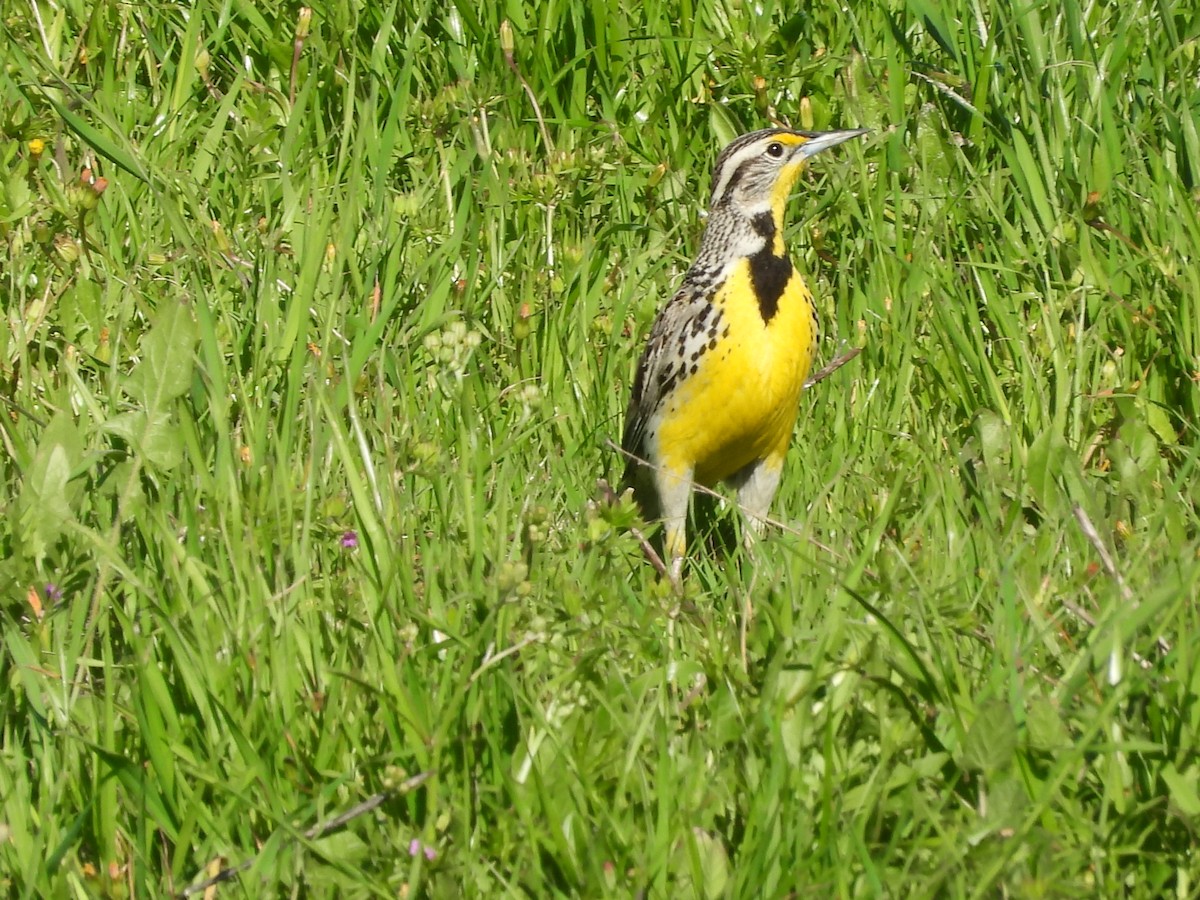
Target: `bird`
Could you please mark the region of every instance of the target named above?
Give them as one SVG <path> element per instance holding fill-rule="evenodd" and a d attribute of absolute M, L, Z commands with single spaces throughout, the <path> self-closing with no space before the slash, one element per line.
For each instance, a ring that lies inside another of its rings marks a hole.
<path fill-rule="evenodd" d="M 820 132 L 769 128 L 741 135 L 721 150 L 714 167 L 707 220 L 698 253 L 674 295 L 659 311 L 637 366 L 626 414 L 621 446 L 627 463 L 621 486 L 631 489 L 646 520 L 661 520 L 671 582 L 679 589 L 686 550 L 686 520 L 693 486 L 730 485 L 748 521 L 747 540 L 762 532 L 780 480 L 798 411 L 800 396 L 816 351 L 820 325 L 811 292 L 787 255 L 784 240 L 784 216 L 788 198 L 808 160 L 817 153 L 866 134 L 869 128 Z"/>

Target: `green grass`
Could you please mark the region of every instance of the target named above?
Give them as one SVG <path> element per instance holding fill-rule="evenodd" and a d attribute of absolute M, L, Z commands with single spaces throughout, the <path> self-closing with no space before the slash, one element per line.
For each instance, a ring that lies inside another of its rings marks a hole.
<path fill-rule="evenodd" d="M 1200 12 L 1168 4 L 976 4 L 967 18 L 924 0 L 763 13 L 747 3 L 509 5 L 507 12 L 405 0 L 317 9 L 293 64 L 297 9 L 277 3 L 88 4 L 0 4 L 0 273 L 2 406 L 0 473 L 0 891 L 13 896 L 147 896 L 179 892 L 225 866 L 251 863 L 219 895 L 390 896 L 1198 896 L 1200 707 L 1198 460 L 1200 456 Z M 612 449 L 642 338 L 696 249 L 711 165 L 722 142 L 775 116 L 800 127 L 872 127 L 872 136 L 818 158 L 790 211 L 792 253 L 813 282 L 825 327 L 822 361 L 856 345 L 863 354 L 807 393 L 776 514 L 785 524 L 748 556 L 693 542 L 685 604 L 663 589 L 626 528 L 630 511 L 596 503 L 596 479 L 621 470 Z M 325 833 L 322 824 L 382 793 L 383 805 Z M 507 16 L 525 91 L 500 44 Z"/>

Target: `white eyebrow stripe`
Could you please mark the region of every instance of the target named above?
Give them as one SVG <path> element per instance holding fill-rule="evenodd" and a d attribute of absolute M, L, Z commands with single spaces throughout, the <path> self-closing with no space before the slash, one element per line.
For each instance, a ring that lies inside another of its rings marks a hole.
<path fill-rule="evenodd" d="M 740 168 L 744 162 L 762 153 L 761 148 L 764 138 L 759 138 L 738 149 L 726 160 L 719 173 L 719 180 L 714 186 L 712 193 L 711 205 L 715 206 L 728 190 L 729 184 L 733 176 Z"/>

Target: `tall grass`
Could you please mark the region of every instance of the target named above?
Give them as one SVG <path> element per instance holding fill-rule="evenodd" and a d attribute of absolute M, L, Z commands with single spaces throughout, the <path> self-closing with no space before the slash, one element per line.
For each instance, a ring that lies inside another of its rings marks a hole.
<path fill-rule="evenodd" d="M 1198 786 L 1197 623 L 1200 330 L 1200 14 L 1158 3 L 976 4 L 967 15 L 923 0 L 789 13 L 740 3 L 474 5 L 339 2 L 320 9 L 201 1 L 189 6 L 4 4 L 0 82 L 0 296 L 2 629 L 0 887 L 16 896 L 176 894 L 236 865 L 220 892 L 242 895 L 915 896 L 1194 896 Z M 683 603 L 658 583 L 620 509 L 598 501 L 595 480 L 621 468 L 611 449 L 644 333 L 696 250 L 710 167 L 723 141 L 774 120 L 815 129 L 870 126 L 872 138 L 819 158 L 792 203 L 791 249 L 819 296 L 824 361 L 855 345 L 863 354 L 807 393 L 776 515 L 785 523 L 751 554 L 695 541 Z"/>

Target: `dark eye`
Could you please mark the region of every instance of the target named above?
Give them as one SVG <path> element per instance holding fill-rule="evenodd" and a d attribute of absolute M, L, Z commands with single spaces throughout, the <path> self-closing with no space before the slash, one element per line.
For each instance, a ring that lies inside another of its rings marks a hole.
<path fill-rule="evenodd" d="M 784 148 L 782 144 L 778 142 L 773 142 L 767 146 L 766 151 L 767 155 L 773 158 L 777 159 L 782 157 L 784 153 Z"/>

